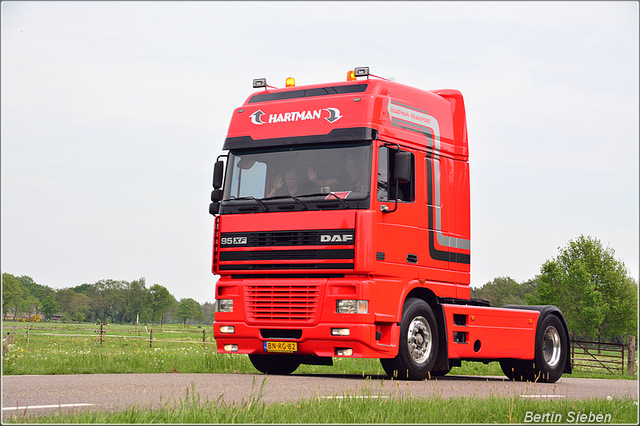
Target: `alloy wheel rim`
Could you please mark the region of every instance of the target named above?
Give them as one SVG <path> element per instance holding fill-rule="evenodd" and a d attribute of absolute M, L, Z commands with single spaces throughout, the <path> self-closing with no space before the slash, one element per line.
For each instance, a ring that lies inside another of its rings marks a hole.
<path fill-rule="evenodd" d="M 421 316 L 416 316 L 411 322 L 408 329 L 407 337 L 407 341 L 410 357 L 417 363 L 421 363 L 426 361 L 431 353 L 432 345 L 432 335 L 430 326 L 427 320 Z"/>
<path fill-rule="evenodd" d="M 559 363 L 561 355 L 561 341 L 559 333 L 557 329 L 553 326 L 548 326 L 543 335 L 542 348 L 542 352 L 546 363 L 551 367 L 555 367 Z"/>

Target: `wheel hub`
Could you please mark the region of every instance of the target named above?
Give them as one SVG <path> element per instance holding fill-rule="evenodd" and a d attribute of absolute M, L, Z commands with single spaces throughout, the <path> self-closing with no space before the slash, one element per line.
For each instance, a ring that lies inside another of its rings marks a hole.
<path fill-rule="evenodd" d="M 416 363 L 421 363 L 427 360 L 431 352 L 432 346 L 432 333 L 428 322 L 423 316 L 418 316 L 412 320 L 408 328 L 407 341 L 410 355 Z"/>
<path fill-rule="evenodd" d="M 546 328 L 543 336 L 542 347 L 542 352 L 544 356 L 545 362 L 551 367 L 555 367 L 559 363 L 561 356 L 561 341 L 559 333 L 554 326 L 550 326 Z"/>

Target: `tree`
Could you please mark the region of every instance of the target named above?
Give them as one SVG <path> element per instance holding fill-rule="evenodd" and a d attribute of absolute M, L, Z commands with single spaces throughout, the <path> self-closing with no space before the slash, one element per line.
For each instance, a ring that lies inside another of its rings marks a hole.
<path fill-rule="evenodd" d="M 539 278 L 538 289 L 539 302 L 543 304 L 554 304 L 563 311 L 568 327 L 575 332 L 592 336 L 613 337 L 637 333 L 637 285 L 630 276 L 623 262 L 615 259 L 613 249 L 609 247 L 605 249 L 597 238 L 581 236 L 575 240 L 571 240 L 564 249 L 559 249 L 558 257 L 543 264 Z"/>
<path fill-rule="evenodd" d="M 175 298 L 173 297 L 165 287 L 158 284 L 155 284 L 149 288 L 148 299 L 152 321 L 154 325 L 156 320 L 160 320 L 161 326 L 162 324 L 165 313 L 172 309 L 176 302 Z"/>
<path fill-rule="evenodd" d="M 56 302 L 55 294 L 49 294 L 42 302 L 42 312 L 46 320 L 50 320 L 52 316 L 60 311 L 60 307 L 57 301 Z"/>
<path fill-rule="evenodd" d="M 214 316 L 214 304 L 210 302 L 205 302 L 202 306 L 204 317 L 203 321 L 204 321 L 208 324 L 212 323 Z"/>
<path fill-rule="evenodd" d="M 186 325 L 188 319 L 197 320 L 201 317 L 204 318 L 204 313 L 203 315 L 202 309 L 198 302 L 191 298 L 181 299 L 176 314 L 182 320 L 184 325 Z"/>
<path fill-rule="evenodd" d="M 141 277 L 140 279 L 126 283 L 124 290 L 124 296 L 122 302 L 122 315 L 121 324 L 124 323 L 126 313 L 132 313 L 131 321 L 136 317 L 146 309 L 148 299 L 147 298 L 148 291 L 145 284 L 145 278 Z"/>
<path fill-rule="evenodd" d="M 92 285 L 90 284 L 84 283 L 80 285 L 72 288 L 70 289 L 75 293 L 82 293 L 86 295 L 89 292 Z"/>
<path fill-rule="evenodd" d="M 475 297 L 482 298 L 490 300 L 492 306 L 500 307 L 509 304 L 522 304 L 524 300 L 521 301 L 519 297 L 520 290 L 519 285 L 516 281 L 509 277 L 498 277 L 489 282 L 485 283 L 482 287 L 476 290 Z"/>
<path fill-rule="evenodd" d="M 67 311 L 68 318 L 73 321 L 80 322 L 84 321 L 87 315 L 90 311 L 92 301 L 86 294 L 82 293 L 75 294 L 70 302 L 69 307 Z"/>
<path fill-rule="evenodd" d="M 537 281 L 535 279 L 526 281 L 521 284 L 509 277 L 497 277 L 474 291 L 473 297 L 482 298 L 490 300 L 492 306 L 501 307 L 507 305 L 526 305 L 528 298 L 536 294 Z"/>
<path fill-rule="evenodd" d="M 57 302 L 62 309 L 63 313 L 67 309 L 71 301 L 76 293 L 71 289 L 65 288 L 63 289 L 59 289 L 55 294 L 55 298 Z"/>
<path fill-rule="evenodd" d="M 20 313 L 24 300 L 23 298 L 26 292 L 19 280 L 11 274 L 7 273 L 2 273 L 2 299 L 3 317 L 7 316 L 10 310 L 12 310 L 14 315 L 13 319 L 15 320 L 17 315 Z"/>
<path fill-rule="evenodd" d="M 41 309 L 41 304 L 40 300 L 36 297 L 30 294 L 25 297 L 23 304 L 23 310 L 28 316 L 29 320 L 31 320 L 31 317 L 38 314 Z"/>
<path fill-rule="evenodd" d="M 17 278 L 28 293 L 41 301 L 51 294 L 56 293 L 51 287 L 42 285 L 35 282 L 31 277 L 24 275 Z"/>
<path fill-rule="evenodd" d="M 119 301 L 122 296 L 120 290 L 122 287 L 122 282 L 109 279 L 107 280 L 102 280 L 95 283 L 88 291 L 88 295 L 91 299 L 92 306 L 103 314 L 103 322 L 107 322 L 109 315 L 112 311 L 119 303 Z"/>

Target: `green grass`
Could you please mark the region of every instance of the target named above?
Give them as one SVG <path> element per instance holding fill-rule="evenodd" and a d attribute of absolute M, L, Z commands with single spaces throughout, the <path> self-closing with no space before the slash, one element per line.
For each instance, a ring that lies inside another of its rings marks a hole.
<path fill-rule="evenodd" d="M 334 395 L 335 398 L 312 399 L 289 402 L 267 404 L 261 401 L 262 393 L 266 381 L 265 377 L 259 390 L 253 392 L 238 403 L 226 404 L 221 397 L 214 401 L 203 401 L 197 393 L 186 391 L 186 396 L 174 403 L 166 403 L 159 409 L 137 406 L 132 406 L 122 410 L 107 412 L 92 409 L 65 413 L 56 412 L 48 415 L 29 415 L 22 413 L 6 417 L 4 422 L 27 423 L 119 423 L 123 424 L 140 423 L 298 423 L 453 423 L 460 424 L 483 423 L 523 423 L 529 417 L 551 413 L 559 423 L 575 422 L 579 415 L 585 415 L 585 421 L 591 418 L 593 423 L 599 414 L 610 423 L 637 424 L 637 403 L 629 399 L 604 399 L 548 401 L 523 400 L 516 397 L 506 398 L 491 397 L 487 398 L 456 398 L 444 399 L 437 396 L 426 398 L 398 397 L 365 391 L 358 394 Z"/>
<path fill-rule="evenodd" d="M 577 413 L 610 415 L 612 423 L 637 423 L 637 401 L 626 399 L 573 401 L 569 400 L 553 401 L 524 400 L 517 398 L 466 398 L 444 399 L 438 396 L 422 399 L 384 395 L 366 389 L 357 394 L 336 395 L 335 399 L 312 399 L 276 404 L 267 404 L 261 401 L 263 387 L 268 379 L 263 377 L 261 389 L 255 390 L 239 403 L 228 404 L 221 398 L 214 401 L 203 401 L 199 395 L 187 389 L 185 397 L 176 403 L 166 403 L 159 409 L 135 406 L 112 412 L 104 412 L 92 409 L 60 412 L 44 415 L 23 412 L 5 417 L 4 422 L 33 423 L 333 423 L 522 423 L 527 415 L 554 413 L 566 422 Z M 217 354 L 210 327 L 154 326 L 152 348 L 147 330 L 130 326 L 108 325 L 101 344 L 96 331 L 100 328 L 89 324 L 60 324 L 42 323 L 30 325 L 28 344 L 25 324 L 4 322 L 3 335 L 14 330 L 14 342 L 8 346 L 3 361 L 3 375 L 37 374 L 136 373 L 257 373 L 246 355 Z M 379 360 L 334 358 L 334 366 L 301 365 L 294 374 L 371 375 L 384 375 Z M 498 363 L 463 362 L 461 367 L 454 367 L 449 375 L 503 375 Z M 562 377 L 638 378 L 597 372 L 578 371 Z M 203 344 L 203 329 L 207 340 Z"/>
<path fill-rule="evenodd" d="M 99 338 L 99 326 L 85 324 L 31 323 L 28 344 L 25 323 L 3 322 L 3 335 L 14 331 L 14 343 L 8 346 L 7 354 L 3 358 L 2 375 L 48 374 L 93 374 L 145 373 L 258 373 L 245 355 L 217 354 L 211 327 L 154 326 L 152 346 L 150 348 L 149 328 L 126 325 L 104 325 L 105 333 L 101 344 Z M 334 366 L 301 365 L 294 374 L 346 374 L 379 375 L 384 373 L 378 359 L 358 359 L 334 358 Z M 453 367 L 449 375 L 503 376 L 499 362 L 483 363 L 462 361 L 462 367 Z M 633 377 L 621 374 L 612 375 L 605 370 L 590 368 L 585 368 L 563 377 L 637 379 L 637 374 Z M 205 343 L 203 344 L 203 329 L 205 333 Z"/>

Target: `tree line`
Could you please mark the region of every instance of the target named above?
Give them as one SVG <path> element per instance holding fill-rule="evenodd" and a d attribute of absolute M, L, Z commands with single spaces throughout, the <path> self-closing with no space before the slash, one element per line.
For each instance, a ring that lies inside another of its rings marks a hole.
<path fill-rule="evenodd" d="M 2 273 L 2 297 L 3 318 L 19 319 L 26 317 L 29 321 L 38 314 L 46 320 L 57 319 L 74 322 L 90 321 L 95 322 L 159 324 L 169 323 L 198 324 L 212 322 L 214 304 L 207 302 L 201 305 L 191 297 L 178 301 L 163 285 L 155 284 L 147 288 L 145 278 L 129 281 L 107 279 L 91 284 L 84 284 L 74 287 L 55 290 L 49 286 L 38 284 L 29 275 L 17 276 L 7 273 Z"/>
<path fill-rule="evenodd" d="M 559 249 L 558 256 L 547 261 L 541 266 L 540 274 L 529 280 L 519 283 L 509 277 L 498 277 L 479 288 L 471 288 L 472 297 L 491 300 L 491 306 L 520 305 L 554 305 L 562 310 L 571 333 L 575 336 L 611 339 L 632 335 L 637 337 L 638 295 L 638 284 L 630 275 L 622 260 L 616 259 L 614 250 L 609 247 L 605 248 L 597 238 L 581 236 Z M 144 278 L 132 281 L 101 280 L 95 283 L 57 290 L 36 283 L 28 276 L 16 277 L 7 273 L 2 274 L 3 318 L 11 312 L 14 318 L 41 314 L 48 320 L 59 314 L 66 321 L 97 321 L 127 323 L 211 323 L 213 319 L 213 303 L 201 304 L 192 299 L 182 299 L 178 302 L 165 287 L 155 284 L 147 289 Z"/>
<path fill-rule="evenodd" d="M 539 275 L 529 280 L 519 283 L 509 277 L 499 277 L 472 291 L 472 297 L 481 298 L 490 300 L 492 306 L 518 305 L 555 305 L 563 312 L 570 334 L 582 338 L 597 338 L 615 340 L 631 335 L 637 336 L 638 326 L 638 284 L 630 275 L 623 261 L 615 258 L 615 251 L 609 247 L 605 248 L 597 238 L 582 235 L 559 250 L 558 256 L 546 261 L 541 267 Z"/>

